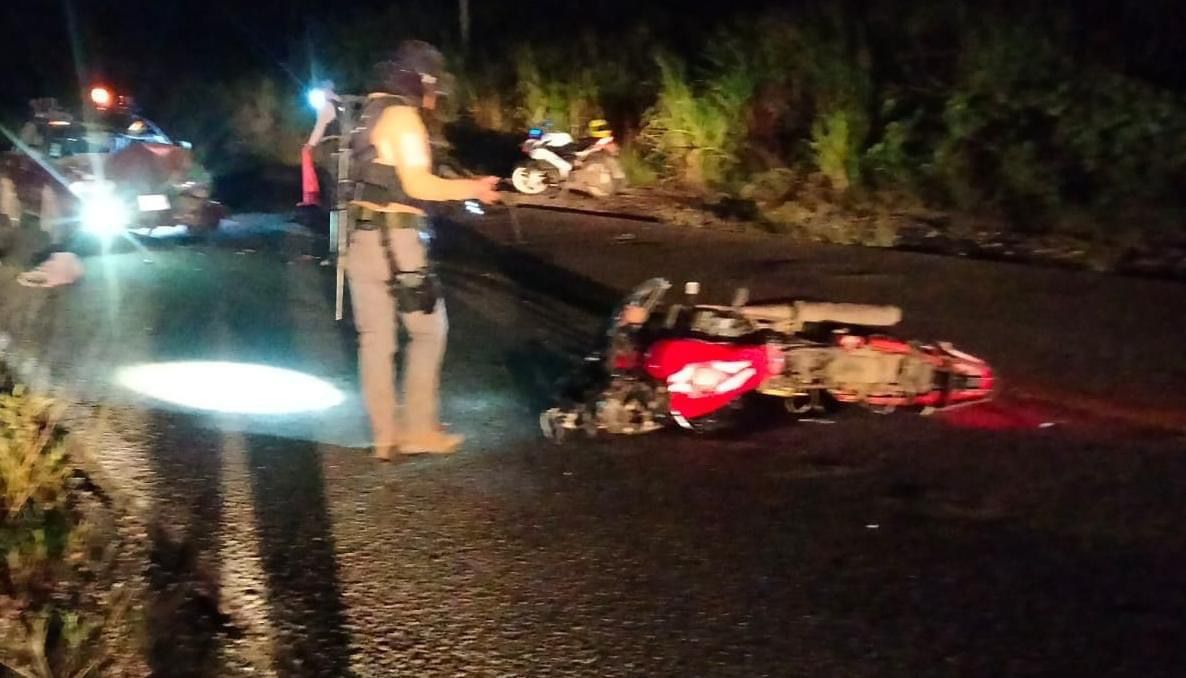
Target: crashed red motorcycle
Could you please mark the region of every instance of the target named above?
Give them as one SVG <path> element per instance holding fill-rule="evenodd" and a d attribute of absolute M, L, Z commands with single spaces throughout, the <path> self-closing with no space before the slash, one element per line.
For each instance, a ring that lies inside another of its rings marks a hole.
<path fill-rule="evenodd" d="M 897 339 L 883 333 L 902 319 L 898 307 L 798 301 L 769 304 L 750 304 L 746 290 L 739 290 L 731 306 L 696 304 L 699 285 L 690 282 L 685 289 L 686 303 L 662 305 L 670 283 L 657 277 L 635 288 L 615 310 L 607 336 L 607 347 L 585 358 L 586 369 L 570 383 L 559 405 L 541 413 L 540 426 L 547 437 L 559 443 L 575 432 L 618 435 L 648 433 L 673 424 L 702 433 L 729 426 L 750 396 L 761 395 L 781 399 L 787 411 L 798 416 L 819 412 L 840 404 L 859 404 L 881 414 L 903 408 L 934 411 L 985 401 L 993 396 L 995 380 L 992 368 L 984 361 L 943 342 L 927 343 Z"/>

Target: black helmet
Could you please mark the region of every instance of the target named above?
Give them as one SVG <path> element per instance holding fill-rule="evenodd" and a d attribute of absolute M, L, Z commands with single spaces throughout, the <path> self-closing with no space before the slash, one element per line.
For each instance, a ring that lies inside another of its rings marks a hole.
<path fill-rule="evenodd" d="M 373 89 L 392 94 L 418 99 L 430 93 L 447 96 L 451 87 L 452 77 L 446 70 L 445 59 L 441 52 L 428 43 L 417 40 L 410 40 L 402 43 L 396 51 L 377 62 L 373 68 Z"/>

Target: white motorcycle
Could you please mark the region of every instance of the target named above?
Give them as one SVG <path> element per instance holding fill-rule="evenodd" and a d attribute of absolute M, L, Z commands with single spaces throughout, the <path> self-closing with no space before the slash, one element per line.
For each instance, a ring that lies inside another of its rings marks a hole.
<path fill-rule="evenodd" d="M 554 187 L 581 191 L 597 197 L 607 197 L 621 190 L 625 185 L 625 173 L 618 158 L 619 148 L 605 120 L 596 120 L 589 124 L 589 137 L 578 141 L 570 134 L 536 128 L 531 130 L 521 149 L 529 158 L 515 166 L 511 180 L 516 191 L 530 195 L 542 194 Z"/>

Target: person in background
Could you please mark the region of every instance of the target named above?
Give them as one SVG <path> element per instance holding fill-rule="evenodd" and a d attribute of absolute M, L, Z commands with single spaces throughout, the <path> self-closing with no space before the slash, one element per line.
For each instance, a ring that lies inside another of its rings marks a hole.
<path fill-rule="evenodd" d="M 330 130 L 330 125 L 337 119 L 336 110 L 340 100 L 334 89 L 334 82 L 326 79 L 314 91 L 318 93 L 317 119 L 314 128 L 304 146 L 314 149 L 325 137 L 327 130 L 337 134 L 338 130 Z"/>

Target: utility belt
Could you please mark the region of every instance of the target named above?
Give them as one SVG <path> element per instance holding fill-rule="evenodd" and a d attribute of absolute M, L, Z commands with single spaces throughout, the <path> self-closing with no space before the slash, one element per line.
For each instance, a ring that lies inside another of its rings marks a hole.
<path fill-rule="evenodd" d="M 421 231 L 426 230 L 426 218 L 420 215 L 404 212 L 383 212 L 360 206 L 352 205 L 352 222 L 355 229 L 365 231 L 373 231 L 386 229 L 396 229 L 407 228 L 416 229 Z"/>
<path fill-rule="evenodd" d="M 354 228 L 361 231 L 378 231 L 385 259 L 389 268 L 388 290 L 395 301 L 400 312 L 413 312 L 434 313 L 442 295 L 440 282 L 428 263 L 427 256 L 425 267 L 417 270 L 403 270 L 399 265 L 390 237 L 392 229 L 414 229 L 419 233 L 426 231 L 427 222 L 424 216 L 400 212 L 382 212 L 359 206 L 351 206 Z"/>

